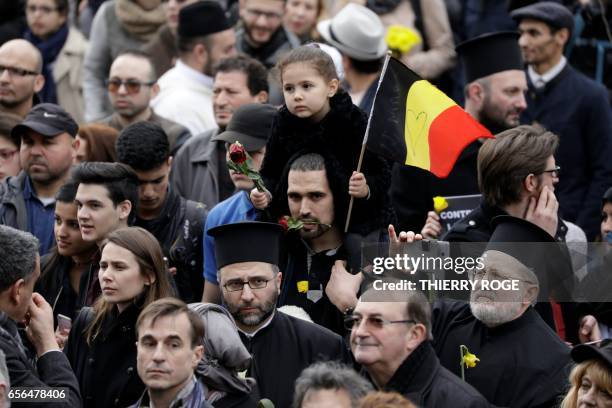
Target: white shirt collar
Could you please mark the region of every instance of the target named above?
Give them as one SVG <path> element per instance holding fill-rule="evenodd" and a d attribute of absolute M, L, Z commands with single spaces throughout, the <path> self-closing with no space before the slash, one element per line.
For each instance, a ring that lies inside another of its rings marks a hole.
<path fill-rule="evenodd" d="M 175 68 L 180 74 L 189 78 L 194 81 L 199 83 L 212 90 L 214 79 L 190 67 L 184 63 L 180 59 L 175 63 Z"/>
<path fill-rule="evenodd" d="M 545 73 L 541 75 L 536 72 L 535 71 L 532 66 L 528 66 L 528 74 L 533 85 L 537 88 L 541 88 L 545 86 L 549 82 L 557 76 L 564 68 L 567 63 L 566 57 L 562 56 L 559 62 Z"/>

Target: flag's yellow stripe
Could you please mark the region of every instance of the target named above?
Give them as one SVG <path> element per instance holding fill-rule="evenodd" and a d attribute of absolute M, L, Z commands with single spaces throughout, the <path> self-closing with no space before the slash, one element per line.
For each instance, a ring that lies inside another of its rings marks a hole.
<path fill-rule="evenodd" d="M 429 170 L 430 166 L 429 135 L 430 126 L 437 116 L 447 109 L 456 105 L 449 97 L 425 80 L 420 80 L 413 83 L 408 92 L 406 99 L 405 140 L 406 141 L 407 155 L 405 164 Z"/>

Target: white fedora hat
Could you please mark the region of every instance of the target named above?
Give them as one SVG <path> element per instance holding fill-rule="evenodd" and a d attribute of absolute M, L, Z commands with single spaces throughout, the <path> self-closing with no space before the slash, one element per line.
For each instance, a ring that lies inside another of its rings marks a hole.
<path fill-rule="evenodd" d="M 387 46 L 385 40 L 385 28 L 379 17 L 371 10 L 363 6 L 353 3 L 349 3 L 332 19 L 321 21 L 317 26 L 318 31 L 326 41 L 348 56 L 357 60 L 369 61 L 378 59 L 384 56 L 387 50 Z"/>

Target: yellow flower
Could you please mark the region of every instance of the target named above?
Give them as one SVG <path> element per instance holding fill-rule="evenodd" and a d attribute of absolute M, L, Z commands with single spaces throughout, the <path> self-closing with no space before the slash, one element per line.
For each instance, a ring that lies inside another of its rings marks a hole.
<path fill-rule="evenodd" d="M 414 29 L 400 25 L 391 25 L 388 30 L 385 39 L 388 46 L 391 50 L 396 51 L 402 54 L 407 53 L 416 45 L 422 42 L 420 35 Z"/>
<path fill-rule="evenodd" d="M 463 362 L 467 368 L 472 368 L 476 367 L 476 363 L 480 361 L 480 359 L 474 354 L 467 352 L 463 357 Z"/>
<path fill-rule="evenodd" d="M 299 293 L 304 293 L 308 292 L 309 286 L 309 282 L 307 281 L 298 281 L 297 284 L 297 288 Z"/>
<path fill-rule="evenodd" d="M 448 204 L 447 200 L 443 197 L 439 196 L 437 196 L 433 198 L 434 207 L 435 213 L 439 213 L 448 208 Z"/>

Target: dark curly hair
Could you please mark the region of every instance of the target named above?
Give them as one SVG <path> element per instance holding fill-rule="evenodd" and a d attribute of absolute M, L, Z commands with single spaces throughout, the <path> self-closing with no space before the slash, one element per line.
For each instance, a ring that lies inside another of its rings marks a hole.
<path fill-rule="evenodd" d="M 170 149 L 167 135 L 160 125 L 152 122 L 143 121 L 131 124 L 122 130 L 116 142 L 116 150 L 118 161 L 128 165 L 138 171 L 148 171 L 156 169 L 166 162 L 170 154 Z"/>

